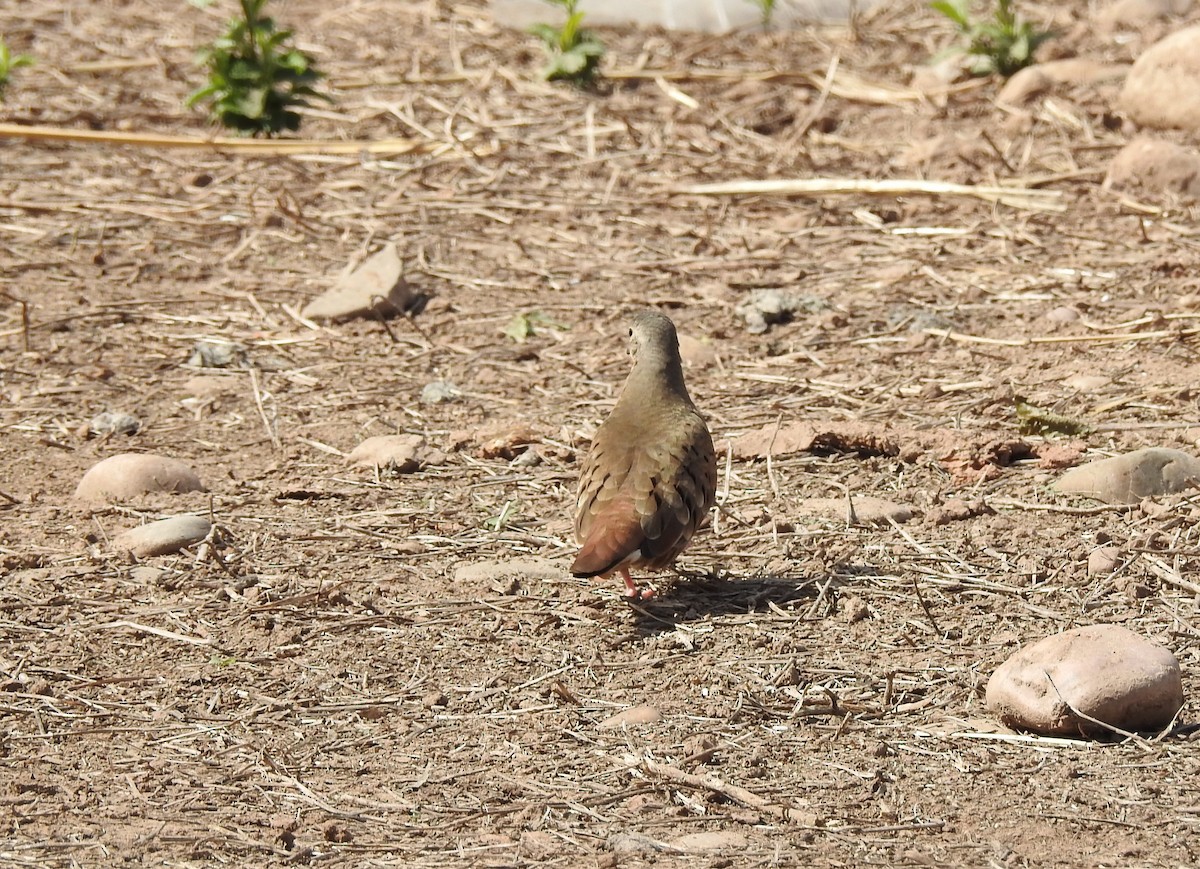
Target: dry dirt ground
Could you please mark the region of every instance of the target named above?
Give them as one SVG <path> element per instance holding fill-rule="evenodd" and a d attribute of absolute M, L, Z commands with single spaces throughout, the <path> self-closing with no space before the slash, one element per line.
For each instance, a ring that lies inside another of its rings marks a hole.
<path fill-rule="evenodd" d="M 608 31 L 610 84 L 596 95 L 537 82 L 537 44 L 492 24 L 481 2 L 294 1 L 276 8 L 327 72 L 337 103 L 311 113 L 303 135 L 321 140 L 415 139 L 416 152 L 277 155 L 0 139 L 0 567 L 0 865 L 705 866 L 1180 866 L 1200 863 L 1196 694 L 1200 512 L 1188 497 L 1121 509 L 1065 498 L 1049 488 L 1060 466 L 1151 444 L 1195 449 L 1199 239 L 1193 211 L 1102 189 L 1104 166 L 1131 134 L 1108 110 L 1117 85 L 1056 93 L 1021 112 L 998 108 L 996 80 L 969 82 L 928 100 L 905 91 L 911 71 L 950 40 L 944 24 L 915 2 L 898 3 L 847 28 L 729 36 Z M 570 578 L 570 515 L 579 456 L 626 374 L 625 315 L 649 304 L 705 346 L 686 373 L 721 451 L 720 512 L 645 606 L 630 608 L 619 585 Z M 0 34 L 40 63 L 15 75 L 2 120 L 91 131 L 208 136 L 205 118 L 180 104 L 197 82 L 193 49 L 217 33 L 233 4 L 21 0 L 0 5 Z M 1000 729 L 982 703 L 988 674 L 1020 645 L 1074 625 L 1120 622 L 1174 650 L 1189 698 L 1172 732 L 1121 742 L 1035 740 Z M 932 196 L 708 197 L 677 192 L 695 182 L 823 176 L 1020 184 L 1059 194 L 1061 211 Z M 295 313 L 341 270 L 392 238 L 429 305 L 416 318 L 312 328 Z M 77 480 L 97 460 L 125 451 L 160 451 L 196 467 L 210 491 L 90 511 L 71 499 Z M 112 535 L 154 518 L 189 511 L 216 517 L 215 544 L 135 564 L 109 552 Z M 1046 53 L 1128 62 L 1164 27 L 1118 41 L 1095 33 L 1088 3 L 1028 4 L 1022 10 L 1061 31 Z M 368 435 L 422 434 L 431 452 L 422 471 L 396 476 L 348 466 L 342 456 Z M 880 528 L 813 511 L 810 499 L 847 496 L 907 503 L 914 519 Z M 752 335 L 735 309 L 763 287 L 795 294 L 803 304 L 792 321 Z M 1047 440 L 1018 432 L 1014 396 L 1093 425 L 1089 435 Z M 247 348 L 244 367 L 203 371 L 186 364 L 198 339 L 236 340 Z M 104 410 L 138 415 L 138 434 L 87 438 L 87 421 Z M 662 720 L 619 729 L 599 726 L 615 712 L 653 704 Z M 1116 572 L 1088 576 L 1087 555 L 1102 544 L 1121 548 Z M 799 421 L 824 433 L 808 449 L 769 437 Z M 524 344 L 503 334 L 516 315 L 545 315 Z M 455 383 L 456 401 L 421 403 L 431 381 Z M 731 442 L 762 429 L 767 447 L 734 451 Z"/>

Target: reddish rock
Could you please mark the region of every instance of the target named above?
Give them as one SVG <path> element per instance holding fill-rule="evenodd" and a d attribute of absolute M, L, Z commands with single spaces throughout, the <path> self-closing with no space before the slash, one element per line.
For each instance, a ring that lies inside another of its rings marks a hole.
<path fill-rule="evenodd" d="M 1184 703 L 1179 663 L 1168 650 L 1118 625 L 1097 625 L 1073 629 L 1044 639 L 1018 651 L 996 670 L 987 684 L 986 703 L 1005 725 L 1046 735 L 1073 735 L 1096 736 L 1109 734 L 1113 731 L 1076 715 L 1072 709 L 1124 731 L 1153 731 L 1167 726 Z"/>

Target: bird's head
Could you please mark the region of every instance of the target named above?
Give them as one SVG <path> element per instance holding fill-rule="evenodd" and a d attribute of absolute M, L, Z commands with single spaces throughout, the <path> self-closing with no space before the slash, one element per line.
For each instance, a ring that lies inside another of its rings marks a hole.
<path fill-rule="evenodd" d="M 679 345 L 675 326 L 669 318 L 655 310 L 642 310 L 633 316 L 629 330 L 630 341 L 629 352 L 636 360 L 642 360 L 660 365 L 679 358 Z"/>

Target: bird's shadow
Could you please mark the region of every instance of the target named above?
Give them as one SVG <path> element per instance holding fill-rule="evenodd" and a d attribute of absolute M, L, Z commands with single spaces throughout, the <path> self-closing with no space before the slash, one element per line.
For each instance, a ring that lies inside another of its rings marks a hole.
<path fill-rule="evenodd" d="M 830 576 L 808 577 L 767 574 L 739 577 L 721 573 L 682 574 L 657 596 L 648 600 L 628 601 L 635 615 L 634 626 L 641 635 L 654 635 L 675 630 L 679 625 L 714 616 L 755 613 L 775 609 L 790 611 L 801 617 L 822 597 L 823 586 L 827 595 L 837 584 L 837 578 Z"/>

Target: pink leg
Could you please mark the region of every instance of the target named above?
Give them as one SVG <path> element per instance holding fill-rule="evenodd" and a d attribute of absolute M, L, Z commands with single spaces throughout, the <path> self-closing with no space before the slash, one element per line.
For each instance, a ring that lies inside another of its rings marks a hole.
<path fill-rule="evenodd" d="M 653 588 L 638 589 L 631 577 L 630 573 L 627 567 L 621 567 L 620 572 L 624 580 L 626 589 L 625 596 L 631 600 L 646 600 L 652 598 L 655 593 Z"/>

